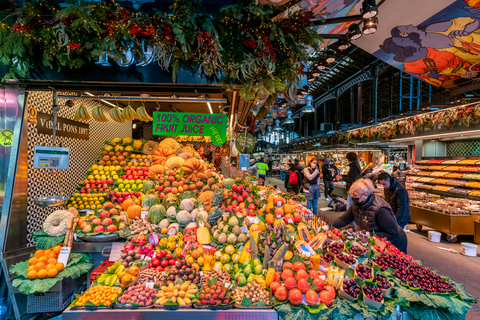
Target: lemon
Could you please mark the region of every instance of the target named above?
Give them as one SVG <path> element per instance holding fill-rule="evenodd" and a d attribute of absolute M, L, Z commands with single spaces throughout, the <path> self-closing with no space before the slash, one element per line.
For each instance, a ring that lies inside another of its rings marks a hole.
<path fill-rule="evenodd" d="M 233 267 L 229 264 L 228 263 L 223 266 L 223 270 L 228 273 L 230 273 L 232 271 Z"/>
<path fill-rule="evenodd" d="M 100 205 L 99 203 L 97 206 L 97 209 L 101 209 L 102 207 L 101 203 Z"/>
<path fill-rule="evenodd" d="M 101 198 L 100 196 L 98 200 L 103 202 L 104 200 L 105 202 L 105 198 L 102 196 Z"/>
<path fill-rule="evenodd" d="M 77 197 L 81 196 L 80 195 L 80 193 L 76 193 L 72 196 Z"/>
<path fill-rule="evenodd" d="M 119 178 L 119 176 L 117 175 L 113 175 L 112 179 L 114 180 L 118 180 Z"/>
<path fill-rule="evenodd" d="M 100 170 L 98 173 L 101 175 L 105 174 L 105 171 L 104 170 Z"/>
<path fill-rule="evenodd" d="M 85 208 L 84 205 L 80 205 L 78 208 L 79 210 L 80 208 L 80 210 Z"/>
<path fill-rule="evenodd" d="M 215 259 L 218 260 L 220 259 L 222 255 L 221 251 L 216 251 L 214 255 Z"/>
<path fill-rule="evenodd" d="M 98 168 L 98 170 L 104 170 L 104 166 L 103 165 L 99 165 Z"/>
<path fill-rule="evenodd" d="M 92 165 L 91 169 L 94 170 L 98 169 L 98 165 L 94 164 L 95 165 Z"/>
<path fill-rule="evenodd" d="M 225 253 L 228 253 L 226 254 L 231 255 L 235 253 L 235 247 L 232 245 L 228 245 L 225 249 Z"/>
<path fill-rule="evenodd" d="M 98 175 L 93 176 L 95 177 L 95 179 L 99 180 L 100 179 L 100 175 L 96 174 Z"/>
<path fill-rule="evenodd" d="M 93 173 L 95 175 L 99 174 L 99 170 L 93 170 L 92 174 Z"/>
<path fill-rule="evenodd" d="M 86 205 L 85 207 L 86 209 L 90 209 L 90 205 Z"/>
<path fill-rule="evenodd" d="M 225 264 L 229 262 L 230 260 L 230 256 L 227 254 L 222 254 L 220 258 L 220 262 L 223 264 Z"/>

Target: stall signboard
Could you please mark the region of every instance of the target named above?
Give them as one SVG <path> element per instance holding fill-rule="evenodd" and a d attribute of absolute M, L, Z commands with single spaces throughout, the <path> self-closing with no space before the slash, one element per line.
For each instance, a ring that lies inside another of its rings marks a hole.
<path fill-rule="evenodd" d="M 253 135 L 249 133 L 245 134 L 246 133 L 239 133 L 236 137 L 235 142 L 235 146 L 237 150 L 241 153 L 251 153 L 253 150 L 255 146 L 255 139 Z"/>
<path fill-rule="evenodd" d="M 57 115 L 57 123 L 55 133 L 57 136 L 61 136 L 79 139 L 85 140 L 89 140 L 89 124 L 84 123 L 64 118 L 58 117 Z M 51 115 L 47 113 L 37 112 L 37 134 L 47 134 L 52 135 L 53 131 L 53 114 Z"/>
<path fill-rule="evenodd" d="M 223 114 L 188 113 L 172 112 L 153 112 L 153 135 L 168 135 L 191 136 L 210 136 L 213 144 L 217 145 L 221 145 L 226 142 L 227 122 L 227 115 Z"/>
<path fill-rule="evenodd" d="M 245 171 L 249 169 L 250 167 L 250 154 L 241 154 L 240 156 L 239 167 L 241 171 Z"/>

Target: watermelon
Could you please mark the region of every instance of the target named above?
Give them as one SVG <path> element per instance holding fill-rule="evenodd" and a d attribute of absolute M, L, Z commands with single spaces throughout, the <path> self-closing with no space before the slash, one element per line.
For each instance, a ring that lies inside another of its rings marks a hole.
<path fill-rule="evenodd" d="M 180 202 L 185 199 L 196 199 L 197 197 L 196 193 L 192 191 L 186 191 L 182 193 L 178 196 L 178 199 Z"/>
<path fill-rule="evenodd" d="M 143 193 L 145 193 L 145 194 L 150 190 L 154 189 L 155 185 L 155 183 L 154 182 L 150 180 L 146 180 L 143 184 Z"/>
<path fill-rule="evenodd" d="M 164 206 L 160 204 L 156 204 L 151 207 L 150 208 L 148 214 L 148 219 L 150 223 L 155 224 L 159 224 L 162 219 L 166 216 L 166 210 Z"/>
<path fill-rule="evenodd" d="M 157 204 L 161 204 L 161 201 L 159 197 L 155 195 L 146 195 L 145 197 L 144 195 L 142 202 L 142 206 L 146 206 L 146 207 L 150 208 L 155 205 Z"/>

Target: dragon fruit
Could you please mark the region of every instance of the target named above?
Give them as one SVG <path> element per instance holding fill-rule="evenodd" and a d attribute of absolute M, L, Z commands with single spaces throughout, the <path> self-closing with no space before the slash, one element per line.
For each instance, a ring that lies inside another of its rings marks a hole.
<path fill-rule="evenodd" d="M 147 242 L 147 238 L 142 234 L 138 234 L 132 238 L 133 243 L 137 246 L 144 246 Z"/>
<path fill-rule="evenodd" d="M 149 243 L 144 247 L 144 254 L 147 256 L 152 257 L 155 252 L 153 244 Z"/>
<path fill-rule="evenodd" d="M 130 242 L 129 242 L 127 243 L 126 244 L 124 250 L 124 252 L 128 252 L 132 250 L 134 250 L 135 246 Z"/>

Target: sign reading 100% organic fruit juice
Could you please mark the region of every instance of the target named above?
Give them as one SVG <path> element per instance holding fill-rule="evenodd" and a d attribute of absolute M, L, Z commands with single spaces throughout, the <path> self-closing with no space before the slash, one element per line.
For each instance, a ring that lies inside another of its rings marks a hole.
<path fill-rule="evenodd" d="M 210 136 L 213 144 L 217 145 L 221 145 L 226 142 L 227 119 L 227 115 L 221 114 L 189 113 L 169 112 L 154 112 L 153 117 L 153 135 L 168 135 L 191 136 Z"/>

